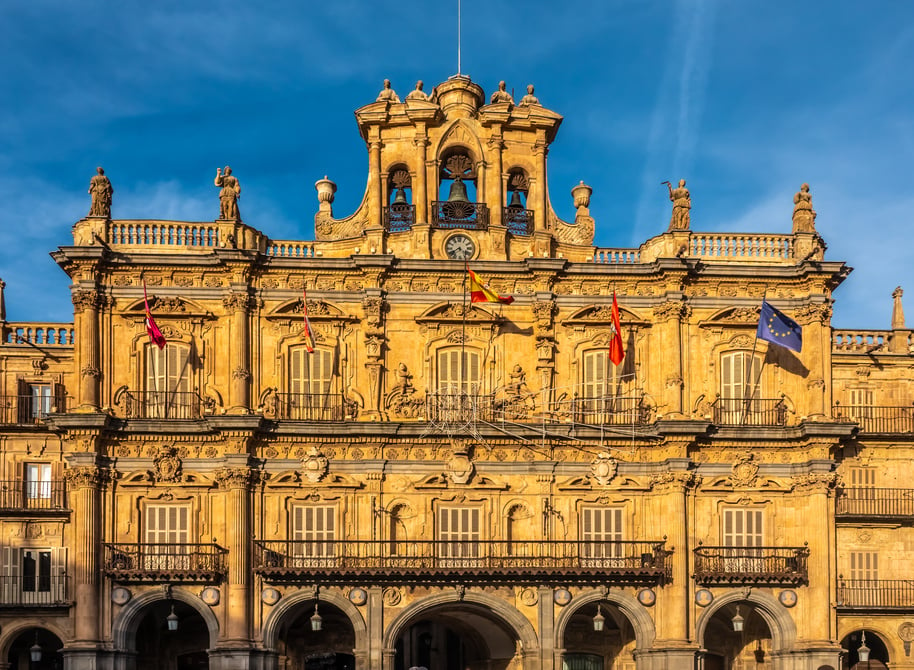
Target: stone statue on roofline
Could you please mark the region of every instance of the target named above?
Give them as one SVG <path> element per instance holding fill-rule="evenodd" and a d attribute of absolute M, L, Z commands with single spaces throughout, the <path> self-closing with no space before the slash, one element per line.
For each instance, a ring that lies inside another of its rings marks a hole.
<path fill-rule="evenodd" d="M 794 197 L 794 201 L 795 205 L 793 213 L 793 233 L 811 233 L 815 232 L 815 223 L 816 213 L 812 207 L 812 201 L 809 184 L 804 183 Z"/>
<path fill-rule="evenodd" d="M 673 204 L 671 219 L 669 227 L 669 231 L 684 230 L 688 230 L 690 223 L 690 213 L 691 205 L 690 194 L 686 186 L 686 181 L 680 178 L 677 188 L 673 189 L 669 181 L 664 182 L 668 187 L 669 193 L 669 197 Z"/>
<path fill-rule="evenodd" d="M 538 99 L 534 94 L 534 87 L 531 83 L 527 87 L 527 93 L 521 100 L 520 105 L 523 106 L 535 105 L 539 105 L 540 103 Z"/>
<path fill-rule="evenodd" d="M 401 103 L 400 99 L 396 93 L 391 87 L 391 83 L 389 79 L 384 79 L 383 88 L 378 95 L 376 102 L 386 102 Z"/>
<path fill-rule="evenodd" d="M 240 196 L 241 188 L 238 179 L 232 175 L 232 169 L 227 165 L 224 170 L 217 168 L 216 176 L 214 180 L 214 184 L 221 188 L 219 195 L 220 201 L 220 219 L 225 220 L 241 221 L 240 213 L 237 200 Z"/>
<path fill-rule="evenodd" d="M 429 97 L 423 90 L 424 82 L 420 79 L 416 84 L 416 88 L 408 94 L 407 93 L 406 100 L 408 101 L 413 100 L 428 101 Z"/>
<path fill-rule="evenodd" d="M 510 93 L 506 92 L 506 82 L 502 80 L 498 85 L 498 89 L 491 94 L 490 101 L 491 104 L 501 103 L 505 103 L 505 102 L 513 104 L 514 100 Z"/>
<path fill-rule="evenodd" d="M 88 192 L 91 196 L 91 202 L 88 217 L 110 218 L 113 192 L 113 187 L 102 167 L 97 167 L 97 173 L 90 181 Z"/>

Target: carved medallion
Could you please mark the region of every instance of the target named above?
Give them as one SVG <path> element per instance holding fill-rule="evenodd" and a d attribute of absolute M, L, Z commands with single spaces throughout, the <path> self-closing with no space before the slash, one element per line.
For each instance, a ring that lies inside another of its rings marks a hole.
<path fill-rule="evenodd" d="M 591 475 L 600 485 L 604 486 L 610 483 L 615 477 L 617 473 L 618 465 L 617 461 L 607 452 L 601 452 L 591 464 Z"/>
<path fill-rule="evenodd" d="M 163 446 L 159 448 L 157 455 L 153 461 L 154 465 L 153 478 L 158 482 L 180 482 L 182 478 L 182 461 L 179 456 L 176 448 L 169 446 Z"/>
<path fill-rule="evenodd" d="M 739 486 L 743 487 L 750 486 L 755 482 L 758 474 L 759 468 L 758 464 L 753 462 L 754 454 L 750 453 L 746 453 L 739 458 L 732 468 L 732 472 L 729 478 L 729 483 L 734 487 Z"/>
<path fill-rule="evenodd" d="M 329 461 L 326 457 L 316 446 L 311 446 L 302 462 L 302 474 L 304 478 L 313 483 L 317 483 L 326 476 L 329 468 Z"/>

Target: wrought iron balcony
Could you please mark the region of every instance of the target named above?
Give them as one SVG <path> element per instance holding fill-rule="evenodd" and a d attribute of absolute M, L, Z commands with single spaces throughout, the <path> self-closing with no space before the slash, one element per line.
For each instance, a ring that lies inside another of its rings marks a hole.
<path fill-rule="evenodd" d="M 384 208 L 384 227 L 386 232 L 391 233 L 410 231 L 416 220 L 416 207 L 407 203 L 393 203 L 389 206 Z"/>
<path fill-rule="evenodd" d="M 428 421 L 447 424 L 466 423 L 477 421 L 493 422 L 502 418 L 501 406 L 493 394 L 482 394 L 453 391 L 440 391 L 426 393 L 426 408 Z"/>
<path fill-rule="evenodd" d="M 220 581 L 226 572 L 225 561 L 227 550 L 213 543 L 153 543 L 119 544 L 106 543 L 104 567 L 106 574 L 115 581 L 126 583 L 167 581 L 181 583 L 212 583 Z"/>
<path fill-rule="evenodd" d="M 845 610 L 909 610 L 914 608 L 914 580 L 847 580 L 839 578 L 837 593 L 837 608 Z"/>
<path fill-rule="evenodd" d="M 197 392 L 141 391 L 127 390 L 115 400 L 123 406 L 124 414 L 127 419 L 202 419 L 203 401 Z"/>
<path fill-rule="evenodd" d="M 42 424 L 49 414 L 66 411 L 65 400 L 46 396 L 20 395 L 2 395 L 0 399 L 0 424 L 7 425 L 18 425 L 25 426 Z"/>
<path fill-rule="evenodd" d="M 841 405 L 837 402 L 832 410 L 836 419 L 859 424 L 859 432 L 868 433 L 907 434 L 914 433 L 914 406 L 875 406 Z"/>
<path fill-rule="evenodd" d="M 70 576 L 65 574 L 45 575 L 14 575 L 0 575 L 0 608 L 39 607 L 64 607 L 72 604 L 70 592 Z"/>
<path fill-rule="evenodd" d="M 785 426 L 787 419 L 787 406 L 783 398 L 771 399 L 755 399 L 733 398 L 718 396 L 712 405 L 714 423 L 726 426 Z"/>
<path fill-rule="evenodd" d="M 301 580 L 362 578 L 374 581 L 408 582 L 433 582 L 460 577 L 487 580 L 586 582 L 595 580 L 623 584 L 664 583 L 670 579 L 670 552 L 663 541 L 576 542 L 572 541 L 342 541 L 261 541 L 255 543 L 255 570 L 267 580 L 293 582 Z"/>
<path fill-rule="evenodd" d="M 263 412 L 266 418 L 277 420 L 310 421 L 340 421 L 354 419 L 358 411 L 358 405 L 345 397 L 342 393 L 315 394 L 309 393 L 275 393 L 268 395 L 264 403 Z"/>
<path fill-rule="evenodd" d="M 518 207 L 513 207 L 509 206 L 504 209 L 502 218 L 503 224 L 513 236 L 528 236 L 532 234 L 534 229 L 534 211 Z"/>
<path fill-rule="evenodd" d="M 432 201 L 432 227 L 443 229 L 458 229 L 487 230 L 489 223 L 489 211 L 486 203 L 476 203 L 459 200 L 453 201 Z"/>
<path fill-rule="evenodd" d="M 695 549 L 695 580 L 701 584 L 742 584 L 765 585 L 804 584 L 808 582 L 807 566 L 809 547 L 722 547 L 700 546 Z"/>
<path fill-rule="evenodd" d="M 13 513 L 62 513 L 67 511 L 66 506 L 66 484 L 64 480 L 42 481 L 10 480 L 0 480 L 0 513 L 8 514 Z"/>
<path fill-rule="evenodd" d="M 914 489 L 875 488 L 862 487 L 858 488 L 846 488 L 838 491 L 836 513 L 839 518 L 863 520 L 868 519 L 897 519 L 914 517 Z"/>
<path fill-rule="evenodd" d="M 572 413 L 573 421 L 577 423 L 600 425 L 645 425 L 650 421 L 651 409 L 644 401 L 643 397 L 626 397 L 604 396 L 602 397 L 575 397 L 572 401 Z"/>

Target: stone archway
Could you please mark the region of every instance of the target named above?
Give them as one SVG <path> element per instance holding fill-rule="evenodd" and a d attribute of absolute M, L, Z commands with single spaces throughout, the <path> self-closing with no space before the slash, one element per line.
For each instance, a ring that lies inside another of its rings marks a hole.
<path fill-rule="evenodd" d="M 63 642 L 60 633 L 43 623 L 39 626 L 27 623 L 13 627 L 10 631 L 5 631 L 0 660 L 7 663 L 8 670 L 63 670 Z M 33 647 L 37 647 L 40 658 L 36 661 L 31 660 L 31 654 Z"/>
<path fill-rule="evenodd" d="M 403 670 L 415 666 L 433 667 L 445 670 L 501 670 L 538 668 L 539 644 L 536 633 L 529 621 L 512 606 L 497 597 L 473 591 L 468 591 L 462 594 L 455 592 L 438 594 L 415 602 L 403 610 L 385 630 L 383 638 L 385 653 L 384 670 Z"/>

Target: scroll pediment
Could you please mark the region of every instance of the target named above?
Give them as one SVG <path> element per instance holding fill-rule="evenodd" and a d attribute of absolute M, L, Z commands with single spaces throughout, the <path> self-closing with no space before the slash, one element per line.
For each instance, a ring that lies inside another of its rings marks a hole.
<path fill-rule="evenodd" d="M 699 323 L 699 327 L 717 327 L 724 326 L 737 327 L 754 326 L 758 323 L 760 312 L 760 307 L 745 307 L 739 306 L 726 308 L 717 312 L 707 319 Z"/>
<path fill-rule="evenodd" d="M 119 481 L 119 485 L 124 486 L 152 486 L 157 484 L 162 485 L 156 475 L 155 470 L 139 470 L 124 474 Z M 166 482 L 167 486 L 174 487 L 188 486 L 197 487 L 204 487 L 209 488 L 215 485 L 212 478 L 206 475 L 196 472 L 190 471 L 188 472 L 181 472 L 180 476 L 173 481 Z"/>
<path fill-rule="evenodd" d="M 336 321 L 343 320 L 354 320 L 354 317 L 348 316 L 339 308 L 331 303 L 317 299 L 307 299 L 307 314 L 310 321 L 316 321 L 331 320 Z M 304 313 L 303 298 L 298 298 L 286 302 L 280 305 L 266 315 L 266 319 L 288 319 L 293 318 L 302 319 Z"/>
<path fill-rule="evenodd" d="M 196 303 L 178 296 L 150 296 L 148 300 L 150 310 L 156 319 L 160 319 L 172 317 L 183 318 L 203 318 L 210 319 L 215 318 L 215 314 Z M 145 317 L 145 305 L 143 300 L 138 300 L 122 311 L 122 316 L 129 318 L 133 317 L 141 319 Z"/>
<path fill-rule="evenodd" d="M 563 325 L 610 325 L 612 322 L 612 308 L 611 304 L 601 304 L 599 305 L 591 305 L 578 310 L 562 322 Z M 630 326 L 650 326 L 650 322 L 643 319 L 638 315 L 630 310 L 619 308 L 620 323 Z"/>
<path fill-rule="evenodd" d="M 452 302 L 442 302 L 431 307 L 416 319 L 416 323 L 460 323 L 464 322 L 476 324 L 482 324 L 501 323 L 504 319 L 472 303 Z"/>

